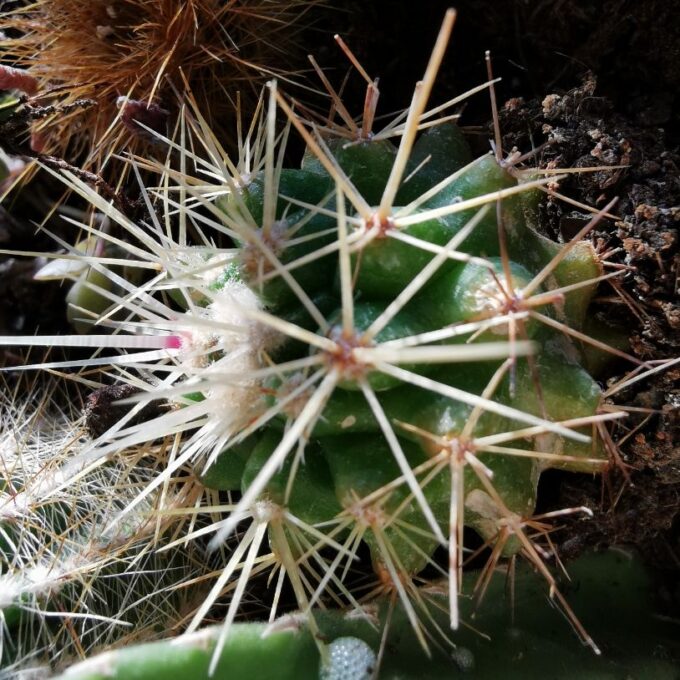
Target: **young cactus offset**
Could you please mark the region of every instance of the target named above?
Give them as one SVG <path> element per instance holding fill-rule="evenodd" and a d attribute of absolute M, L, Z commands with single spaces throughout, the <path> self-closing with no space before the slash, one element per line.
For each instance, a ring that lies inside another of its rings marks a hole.
<path fill-rule="evenodd" d="M 141 191 L 150 209 L 148 222 L 139 226 L 70 174 L 66 181 L 128 234 L 125 240 L 94 230 L 96 237 L 128 252 L 111 263 L 89 258 L 88 265 L 112 285 L 83 280 L 82 287 L 111 302 L 99 321 L 116 329 L 117 334 L 43 339 L 44 343 L 143 350 L 119 356 L 80 361 L 84 366 L 111 363 L 119 378 L 137 389 L 131 416 L 97 438 L 87 450 L 88 461 L 168 434 L 177 436 L 177 452 L 140 497 L 140 501 L 189 462 L 208 488 L 231 493 L 214 528 L 213 547 L 244 530 L 213 589 L 188 626 L 192 632 L 224 591 L 234 591 L 226 619 L 232 623 L 251 576 L 271 566 L 278 574 L 272 618 L 286 577 L 319 645 L 323 646 L 311 607 L 333 603 L 360 608 L 351 580 L 361 544 L 367 548 L 377 582 L 367 598 L 382 593 L 398 599 L 423 648 L 430 647 L 429 606 L 419 584 L 424 570 L 448 577 L 450 627 L 458 628 L 464 526 L 471 527 L 491 549 L 491 562 L 522 553 L 548 581 L 550 591 L 585 642 L 597 649 L 557 589 L 533 537 L 548 531 L 534 514 L 539 476 L 547 468 L 600 471 L 608 457 L 591 437 L 593 426 L 617 414 L 601 412 L 601 389 L 580 364 L 579 348 L 571 340 L 590 341 L 580 328 L 602 268 L 592 247 L 581 241 L 559 246 L 538 235 L 530 221 L 540 191 L 560 178 L 523 170 L 497 153 L 473 160 L 461 131 L 448 118 L 435 119 L 445 107 L 425 111 L 454 20 L 452 10 L 446 16 L 429 63 L 407 113 L 376 134 L 371 129 L 379 90 L 370 79 L 364 120 L 357 126 L 334 91 L 332 97 L 345 126 L 302 119 L 271 82 L 263 125 L 249 130 L 237 162 L 227 158 L 197 111 L 181 120 L 182 137 L 196 135 L 208 155 L 207 162 L 175 142 L 183 172 L 164 167 L 159 189 Z M 308 144 L 302 167 L 283 167 L 291 124 Z M 142 424 L 132 419 L 146 401 L 164 399 L 171 406 Z M 140 270 L 143 283 L 108 264 Z M 228 625 L 216 643 L 215 660 L 224 644 Z M 436 553 L 442 546 L 449 551 L 445 568 Z M 280 131 L 278 110 L 286 114 L 289 123 Z M 191 161 L 202 179 L 186 176 Z M 271 555 L 260 555 L 268 537 Z M 233 247 L 214 245 L 226 236 Z M 153 210 L 156 196 L 164 219 Z"/>

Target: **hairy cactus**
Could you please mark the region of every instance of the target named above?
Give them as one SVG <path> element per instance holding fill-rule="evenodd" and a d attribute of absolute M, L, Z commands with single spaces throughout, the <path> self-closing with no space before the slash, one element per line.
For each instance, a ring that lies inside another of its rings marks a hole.
<path fill-rule="evenodd" d="M 144 127 L 165 131 L 170 113 L 166 106 L 174 100 L 173 88 L 191 87 L 217 126 L 232 118 L 236 108 L 241 105 L 223 93 L 238 84 L 247 99 L 256 84 L 273 75 L 290 76 L 296 43 L 317 4 L 316 0 L 192 0 L 188 2 L 133 0 L 60 0 L 56 3 L 36 0 L 5 9 L 0 16 L 0 60 L 28 69 L 11 79 L 0 69 L 0 89 L 21 89 L 29 94 L 53 90 L 61 94 L 63 106 L 46 112 L 33 127 L 45 152 L 71 158 L 80 153 L 83 164 L 99 170 L 113 162 L 111 157 L 125 149 L 140 151 L 152 141 Z M 97 107 L 82 108 L 88 100 Z"/>
<path fill-rule="evenodd" d="M 172 518 L 157 516 L 158 499 L 149 499 L 121 522 L 111 525 L 112 520 L 154 479 L 156 465 L 162 464 L 162 452 L 139 447 L 79 469 L 77 475 L 62 476 L 71 457 L 76 457 L 88 443 L 82 420 L 70 405 L 73 394 L 63 393 L 56 381 L 42 379 L 5 384 L 0 398 L 0 595 L 0 678 L 46 677 L 45 667 L 64 667 L 85 652 L 156 638 L 192 607 L 192 598 L 200 599 L 200 585 L 189 592 L 182 587 L 185 582 L 201 575 L 197 565 L 207 565 L 204 555 L 198 561 L 194 542 L 167 555 L 159 554 L 154 547 L 155 534 L 164 532 Z M 206 491 L 187 476 L 184 482 L 174 483 L 166 489 L 165 509 L 181 508 L 201 497 Z M 54 402 L 63 401 L 67 407 L 60 412 Z"/>
<path fill-rule="evenodd" d="M 122 522 L 189 466 L 207 489 L 225 493 L 221 502 L 187 504 L 186 513 L 209 517 L 215 522 L 178 540 L 214 533 L 211 547 L 230 546 L 211 591 L 193 613 L 187 632 L 193 633 L 225 593 L 231 594 L 223 627 L 216 638 L 208 670 L 217 669 L 233 623 L 253 577 L 269 569 L 275 577 L 270 619 L 275 619 L 287 580 L 314 643 L 329 657 L 316 608 L 349 607 L 358 610 L 378 595 L 399 603 L 417 642 L 427 651 L 450 635 L 431 613 L 443 603 L 424 586 L 438 575 L 446 578 L 448 627 L 459 628 L 464 526 L 474 530 L 491 555 L 479 578 L 477 596 L 485 594 L 498 560 L 523 555 L 547 581 L 549 591 L 586 645 L 600 650 L 573 613 L 545 562 L 549 525 L 535 513 L 538 478 L 548 468 L 597 472 L 607 466 L 608 454 L 597 435 L 604 421 L 620 415 L 604 409 L 602 389 L 582 365 L 581 345 L 608 348 L 583 332 L 588 306 L 604 270 L 591 244 L 581 240 L 609 205 L 569 244 L 555 244 L 535 231 L 536 204 L 543 191 L 551 191 L 560 176 L 523 167 L 518 153 L 505 158 L 497 140 L 494 153 L 473 160 L 463 134 L 443 112 L 462 98 L 427 112 L 427 103 L 455 17 L 449 11 L 409 110 L 375 134 L 372 129 L 378 95 L 377 83 L 369 79 L 365 115 L 358 125 L 329 86 L 341 122 L 305 120 L 271 82 L 264 114 L 247 131 L 238 160 L 227 157 L 197 110 L 180 120 L 180 143 L 165 139 L 179 155 L 179 169 L 163 166 L 157 188 L 141 187 L 149 218 L 137 224 L 68 171 L 61 176 L 116 225 L 116 231 L 88 227 L 94 241 L 87 255 L 88 274 L 66 268 L 59 273 L 79 280 L 70 298 L 72 319 L 115 331 L 81 336 L 1 339 L 3 344 L 60 345 L 142 351 L 41 364 L 44 368 L 103 367 L 127 386 L 128 413 L 106 425 L 61 471 L 62 488 L 87 464 L 135 446 L 153 447 L 160 438 L 173 437 L 175 447 L 141 493 L 127 502 L 113 522 Z M 293 126 L 308 145 L 300 167 L 287 167 L 286 143 Z M 356 577 L 367 556 L 373 572 L 369 586 Z M 148 417 L 138 417 L 150 401 L 166 404 Z"/>

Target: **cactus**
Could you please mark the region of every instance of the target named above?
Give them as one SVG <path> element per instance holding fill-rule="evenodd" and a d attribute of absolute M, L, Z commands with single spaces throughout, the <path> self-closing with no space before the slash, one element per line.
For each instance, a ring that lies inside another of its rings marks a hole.
<path fill-rule="evenodd" d="M 333 610 L 316 614 L 324 636 L 330 641 L 328 658 L 322 660 L 302 619 L 291 617 L 272 626 L 260 624 L 236 624 L 213 676 L 206 673 L 220 628 L 209 628 L 183 640 L 166 641 L 104 654 L 69 670 L 59 680 L 98 680 L 106 678 L 144 677 L 148 680 L 169 676 L 222 679 L 232 677 L 270 678 L 275 677 L 316 680 L 365 679 L 372 678 L 381 644 L 380 628 L 371 624 L 391 616 L 389 650 L 383 658 L 381 678 L 442 678 L 472 677 L 480 679 L 510 678 L 549 677 L 566 680 L 577 674 L 590 680 L 602 680 L 615 677 L 652 677 L 664 680 L 677 677 L 677 662 L 680 650 L 672 623 L 655 618 L 649 609 L 650 579 L 636 558 L 611 552 L 579 559 L 571 568 L 574 603 L 578 610 L 596 612 L 589 621 L 595 634 L 607 645 L 608 657 L 595 657 L 585 649 L 566 645 L 552 624 L 554 613 L 541 596 L 541 582 L 525 569 L 518 573 L 515 582 L 516 612 L 504 594 L 504 576 L 497 573 L 489 587 L 492 600 L 475 611 L 475 626 L 489 637 L 484 637 L 471 630 L 461 630 L 454 647 L 437 648 L 428 660 L 411 635 L 409 619 L 399 605 L 390 612 L 389 602 L 379 601 L 375 610 L 362 617 L 349 617 Z M 615 607 L 619 615 L 604 622 L 601 613 Z M 433 614 L 444 627 L 446 615 L 433 606 Z M 470 617 L 475 609 L 467 598 L 463 610 Z M 466 591 L 472 588 L 471 578 L 466 578 Z"/>
<path fill-rule="evenodd" d="M 61 475 L 70 458 L 79 455 L 88 444 L 81 417 L 70 406 L 73 393 L 64 395 L 60 385 L 52 379 L 4 383 L 0 401 L 0 460 L 0 678 L 47 676 L 49 666 L 62 669 L 85 651 L 95 651 L 113 645 L 154 639 L 176 621 L 185 609 L 190 612 L 194 596 L 200 598 L 200 584 L 190 594 L 182 586 L 188 580 L 201 576 L 196 565 L 218 564 L 218 560 L 198 559 L 199 546 L 192 543 L 165 556 L 155 550 L 155 534 L 165 532 L 169 518 L 157 515 L 158 499 L 149 499 L 122 522 L 110 527 L 111 520 L 154 478 L 155 465 L 163 463 L 159 451 L 140 448 L 79 468 L 63 487 Z M 165 509 L 181 508 L 201 497 L 206 490 L 188 476 L 166 488 Z M 59 397 L 67 405 L 62 412 L 54 405 Z M 176 529 L 182 526 L 169 519 Z"/>
<path fill-rule="evenodd" d="M 236 107 L 248 107 L 249 86 L 274 75 L 289 77 L 297 41 L 317 3 L 313 0 L 192 0 L 188 3 L 171 0 L 152 2 L 133 0 L 105 1 L 61 0 L 57 3 L 35 0 L 4 11 L 0 16 L 2 60 L 27 70 L 33 76 L 32 93 L 53 89 L 60 93 L 68 112 L 54 111 L 34 126 L 46 153 L 72 159 L 76 153 L 83 164 L 97 172 L 114 161 L 112 156 L 124 149 L 149 151 L 149 142 L 154 143 L 143 127 L 164 131 L 170 117 L 166 105 L 175 100 L 173 88 L 193 87 L 199 100 L 212 112 L 214 125 L 222 125 L 225 117 L 232 120 Z M 237 85 L 243 88 L 243 100 L 237 103 L 228 96 L 216 97 L 214 93 Z M 96 99 L 97 107 L 82 111 L 77 104 Z M 18 87 L 15 82 L 6 83 L 0 72 L 0 90 Z"/>
<path fill-rule="evenodd" d="M 585 643 L 599 654 L 599 647 L 576 617 L 544 560 L 543 538 L 550 547 L 548 517 L 535 514 L 538 480 L 546 468 L 596 472 L 605 469 L 609 455 L 596 436 L 599 425 L 620 415 L 603 409 L 603 392 L 583 366 L 580 344 L 607 349 L 584 332 L 588 305 L 604 273 L 594 249 L 579 237 L 560 246 L 539 235 L 533 222 L 537 200 L 559 176 L 522 168 L 496 145 L 495 153 L 473 160 L 461 131 L 436 109 L 425 111 L 455 16 L 449 11 L 408 112 L 375 134 L 372 127 L 379 90 L 369 78 L 366 112 L 358 126 L 330 90 L 344 123 L 317 124 L 298 115 L 273 81 L 268 87 L 266 110 L 248 131 L 236 160 L 226 156 L 199 110 L 185 110 L 180 124 L 182 144 L 157 134 L 180 155 L 179 170 L 142 161 L 132 166 L 135 172 L 156 168 L 161 174 L 156 189 L 140 186 L 149 217 L 139 225 L 68 171 L 58 176 L 126 234 L 122 239 L 103 229 L 89 228 L 98 243 L 87 277 L 66 267 L 59 273 L 80 278 L 72 309 L 114 333 L 1 339 L 3 345 L 55 345 L 140 351 L 27 366 L 53 369 L 103 366 L 132 389 L 125 401 L 131 410 L 94 439 L 59 472 L 65 487 L 83 465 L 135 447 L 155 447 L 159 438 L 174 437 L 177 447 L 134 499 L 127 496 L 114 523 L 141 512 L 152 497 L 189 465 L 215 500 L 186 507 L 186 514 L 209 517 L 215 522 L 168 544 L 166 548 L 212 532 L 211 548 L 227 547 L 221 572 L 186 628 L 192 635 L 228 591 L 232 597 L 210 653 L 209 672 L 215 671 L 230 647 L 240 606 L 254 576 L 268 570 L 276 576 L 270 618 L 275 619 L 287 579 L 313 643 L 329 659 L 321 620 L 330 605 L 360 609 L 378 595 L 399 606 L 419 645 L 429 652 L 459 629 L 464 526 L 475 530 L 491 555 L 479 578 L 478 596 L 487 595 L 497 561 L 523 555 L 547 581 L 549 593 Z M 447 578 L 447 626 L 435 621 L 422 586 L 434 572 Z M 294 127 L 308 146 L 300 167 L 286 167 L 286 143 Z M 361 593 L 352 578 L 368 550 L 374 581 Z M 165 408 L 147 418 L 137 417 L 149 401 L 164 400 Z M 437 550 L 449 552 L 443 567 Z M 215 502 L 220 491 L 229 502 Z"/>

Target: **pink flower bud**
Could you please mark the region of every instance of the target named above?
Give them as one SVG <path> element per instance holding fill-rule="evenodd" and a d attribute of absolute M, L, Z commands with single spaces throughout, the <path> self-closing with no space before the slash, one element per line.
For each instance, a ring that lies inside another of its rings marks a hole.
<path fill-rule="evenodd" d="M 38 83 L 37 79 L 30 75 L 27 71 L 3 65 L 0 65 L 0 90 L 18 90 L 29 95 L 34 95 L 38 89 Z"/>
<path fill-rule="evenodd" d="M 159 141 L 146 127 L 165 136 L 169 112 L 155 104 L 120 96 L 115 103 L 121 111 L 121 120 L 125 127 L 136 136 L 142 138 L 152 141 Z"/>

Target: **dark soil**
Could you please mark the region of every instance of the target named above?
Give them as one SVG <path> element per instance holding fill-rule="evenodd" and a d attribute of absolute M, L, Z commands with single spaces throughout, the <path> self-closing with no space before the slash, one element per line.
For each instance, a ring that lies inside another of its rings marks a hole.
<path fill-rule="evenodd" d="M 563 95 L 551 94 L 541 101 L 519 102 L 514 100 L 503 108 L 501 123 L 507 145 L 525 146 L 530 136 L 535 142 L 550 142 L 540 156 L 540 166 L 557 167 L 627 166 L 618 170 L 575 175 L 560 184 L 561 192 L 588 205 L 601 207 L 613 196 L 620 198 L 615 210 L 620 219 L 602 223 L 591 236 L 611 265 L 621 264 L 627 271 L 618 284 L 602 287 L 597 313 L 615 319 L 630 329 L 630 351 L 640 359 L 647 361 L 680 356 L 680 301 L 677 294 L 679 255 L 678 228 L 680 224 L 680 155 L 668 146 L 665 131 L 655 126 L 643 127 L 616 111 L 606 98 L 598 97 L 596 80 L 591 76 L 580 86 Z M 664 566 L 680 566 L 680 546 L 677 528 L 680 515 L 680 454 L 678 428 L 680 367 L 675 366 L 616 394 L 613 403 L 651 411 L 631 414 L 624 425 L 613 430 L 614 441 L 621 440 L 619 448 L 624 466 L 610 470 L 603 501 L 601 483 L 566 474 L 556 505 L 571 506 L 587 505 L 598 510 L 593 522 L 572 522 L 563 535 L 569 553 L 588 545 L 625 544 L 638 545 L 649 559 Z M 543 206 L 545 230 L 556 239 L 569 238 L 569 232 L 587 221 L 587 214 L 552 199 Z M 610 385 L 622 377 L 620 366 L 605 376 Z"/>

